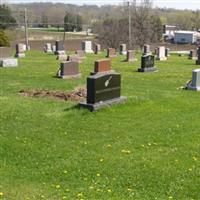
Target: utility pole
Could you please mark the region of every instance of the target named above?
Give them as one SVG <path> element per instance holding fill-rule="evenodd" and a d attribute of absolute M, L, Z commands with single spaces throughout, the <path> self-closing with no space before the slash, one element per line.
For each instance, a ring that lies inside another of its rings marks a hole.
<path fill-rule="evenodd" d="M 127 2 L 128 6 L 128 11 L 129 25 L 129 48 L 131 48 L 132 44 L 132 39 L 131 26 L 131 14 L 130 1 Z"/>
<path fill-rule="evenodd" d="M 26 50 L 29 50 L 28 35 L 27 24 L 27 12 L 26 7 L 24 11 L 24 15 L 25 29 L 25 38 Z"/>

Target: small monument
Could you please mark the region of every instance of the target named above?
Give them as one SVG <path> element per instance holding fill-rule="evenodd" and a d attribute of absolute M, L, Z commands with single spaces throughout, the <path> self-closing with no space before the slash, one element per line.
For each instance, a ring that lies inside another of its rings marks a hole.
<path fill-rule="evenodd" d="M 126 55 L 127 53 L 126 44 L 121 44 L 120 47 L 120 54 L 122 55 Z"/>
<path fill-rule="evenodd" d="M 47 53 L 52 53 L 52 47 L 51 43 L 46 43 L 44 47 L 44 52 Z"/>
<path fill-rule="evenodd" d="M 92 49 L 92 42 L 90 41 L 83 41 L 82 44 L 82 50 L 86 53 L 94 53 Z"/>
<path fill-rule="evenodd" d="M 58 54 L 57 56 L 57 60 L 62 61 L 67 61 L 68 56 L 65 54 Z"/>
<path fill-rule="evenodd" d="M 95 44 L 95 52 L 93 53 L 98 54 L 99 54 L 101 50 L 101 45 L 99 44 Z"/>
<path fill-rule="evenodd" d="M 141 58 L 141 68 L 138 69 L 138 72 L 149 72 L 156 71 L 157 69 L 154 65 L 155 59 L 153 55 L 143 55 Z"/>
<path fill-rule="evenodd" d="M 103 107 L 112 105 L 113 104 L 121 103 L 126 102 L 127 98 L 121 96 L 121 75 L 113 72 L 114 73 L 99 73 L 95 75 L 89 76 L 87 79 L 87 97 L 86 102 L 80 103 L 79 106 L 85 108 L 89 109 L 91 111 L 95 111 Z"/>
<path fill-rule="evenodd" d="M 166 57 L 165 54 L 165 47 L 163 46 L 161 46 L 157 48 L 157 60 L 163 61 L 168 59 Z"/>
<path fill-rule="evenodd" d="M 64 45 L 63 41 L 56 41 L 55 47 L 56 45 L 56 49 L 55 53 L 58 55 L 64 55 L 65 54 Z"/>
<path fill-rule="evenodd" d="M 18 65 L 18 60 L 16 58 L 12 58 L 12 49 L 8 47 L 0 47 L 0 67 L 17 67 Z"/>
<path fill-rule="evenodd" d="M 200 91 L 200 69 L 195 69 L 194 71 L 193 69 L 192 76 L 192 81 L 191 81 L 187 84 L 186 89 L 198 91 Z"/>
<path fill-rule="evenodd" d="M 117 56 L 116 51 L 114 48 L 108 48 L 107 51 L 107 56 L 105 57 L 109 58 L 113 58 Z"/>
<path fill-rule="evenodd" d="M 110 74 L 111 70 L 111 60 L 109 59 L 101 59 L 103 60 L 99 60 L 95 61 L 94 68 L 94 72 L 91 72 L 91 76 L 92 75 L 99 73 L 107 73 L 109 72 Z"/>
<path fill-rule="evenodd" d="M 65 61 L 67 62 L 63 62 L 60 64 L 60 68 L 58 72 L 58 77 L 62 78 L 63 79 L 79 78 L 81 77 L 81 75 L 79 71 L 79 63 L 77 62 L 69 61 Z"/>
<path fill-rule="evenodd" d="M 188 58 L 192 60 L 197 60 L 197 51 L 195 50 L 190 50 L 189 57 Z"/>
<path fill-rule="evenodd" d="M 147 55 L 151 54 L 150 47 L 150 45 L 145 44 L 143 48 L 143 55 Z"/>
<path fill-rule="evenodd" d="M 52 45 L 52 51 L 55 55 L 56 53 L 56 45 Z"/>
<path fill-rule="evenodd" d="M 197 58 L 196 65 L 200 65 L 200 46 L 197 51 Z"/>
<path fill-rule="evenodd" d="M 25 57 L 25 55 L 24 44 L 20 43 L 16 45 L 16 55 L 15 56 L 19 58 L 21 58 Z"/>
<path fill-rule="evenodd" d="M 169 48 L 165 48 L 165 56 L 167 59 L 170 55 L 170 49 Z"/>
<path fill-rule="evenodd" d="M 124 61 L 129 62 L 133 62 L 137 61 L 137 60 L 134 55 L 134 51 L 133 50 L 129 50 L 127 51 L 126 60 Z"/>

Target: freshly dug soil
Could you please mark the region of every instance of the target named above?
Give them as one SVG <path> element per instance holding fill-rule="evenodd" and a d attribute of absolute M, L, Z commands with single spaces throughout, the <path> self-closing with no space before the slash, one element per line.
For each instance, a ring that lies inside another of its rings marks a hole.
<path fill-rule="evenodd" d="M 86 93 L 86 88 L 82 87 L 77 87 L 71 92 L 52 91 L 44 90 L 22 90 L 18 93 L 22 96 L 27 97 L 49 97 L 60 100 L 69 101 L 82 101 L 86 99 L 87 91 Z"/>

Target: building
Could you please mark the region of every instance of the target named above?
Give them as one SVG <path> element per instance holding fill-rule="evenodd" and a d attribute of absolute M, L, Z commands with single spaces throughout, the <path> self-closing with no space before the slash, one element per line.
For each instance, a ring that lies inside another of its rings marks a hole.
<path fill-rule="evenodd" d="M 176 31 L 175 34 L 174 39 L 174 43 L 183 44 L 193 44 L 197 43 L 198 39 L 199 37 L 200 39 L 200 33 L 193 31 L 184 31 L 180 30 L 182 31 Z"/>
<path fill-rule="evenodd" d="M 169 42 L 173 41 L 176 30 L 177 31 L 181 29 L 177 26 L 171 25 L 163 25 L 163 36 L 165 41 L 169 41 Z"/>

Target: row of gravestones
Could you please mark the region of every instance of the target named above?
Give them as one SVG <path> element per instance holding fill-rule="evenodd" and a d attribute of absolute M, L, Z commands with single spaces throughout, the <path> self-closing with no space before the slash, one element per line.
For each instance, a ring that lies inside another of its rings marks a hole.
<path fill-rule="evenodd" d="M 121 75 L 111 70 L 111 59 L 105 59 L 103 60 L 99 60 L 95 62 L 94 66 L 94 70 L 87 79 L 87 100 L 83 103 L 79 103 L 80 107 L 85 107 L 92 111 L 111 104 L 125 102 L 127 97 L 121 97 L 120 93 L 121 89 Z M 76 61 L 70 60 L 61 63 L 59 73 L 58 71 L 58 76 L 62 78 L 74 78 L 82 76 L 79 71 L 79 63 Z M 154 55 L 151 53 L 149 45 L 144 45 L 144 49 L 143 54 L 141 60 L 141 68 L 138 69 L 138 72 L 145 72 L 154 71 L 157 69 L 154 65 Z M 200 85 L 200 80 L 199 76 L 200 76 L 199 70 L 195 70 L 193 73 L 193 78 L 191 82 L 187 84 L 187 89 L 198 90 Z M 169 49 L 165 49 L 165 47 L 159 47 L 155 49 L 156 58 L 159 60 L 166 60 L 169 55 Z M 120 46 L 120 54 L 127 55 L 126 61 L 128 61 L 130 57 L 130 53 L 133 53 L 133 51 L 126 51 L 126 47 L 124 44 Z M 107 57 L 110 58 L 117 56 L 115 49 L 111 48 L 107 48 Z M 82 57 L 85 58 L 85 53 L 84 55 L 86 45 L 82 45 L 83 49 L 76 52 L 81 58 L 80 53 L 82 50 Z M 90 46 L 87 50 L 91 53 L 91 43 Z M 132 58 L 135 56 L 131 56 Z"/>
<path fill-rule="evenodd" d="M 16 52 L 15 56 L 16 58 L 0 58 L 0 67 L 17 67 L 18 65 L 18 60 L 17 58 L 21 58 L 25 57 L 26 45 L 22 43 L 20 43 L 16 45 Z"/>

